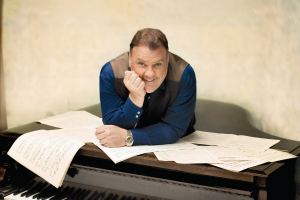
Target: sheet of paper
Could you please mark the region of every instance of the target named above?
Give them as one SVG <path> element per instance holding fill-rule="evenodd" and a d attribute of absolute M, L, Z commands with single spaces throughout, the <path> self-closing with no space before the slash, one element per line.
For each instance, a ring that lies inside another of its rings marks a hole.
<path fill-rule="evenodd" d="M 272 149 L 269 149 L 263 152 L 249 152 L 249 154 L 248 154 L 251 159 L 250 161 L 234 162 L 230 162 L 222 160 L 224 162 L 221 164 L 212 164 L 215 166 L 232 171 L 238 172 L 251 167 L 259 165 L 265 163 L 269 162 L 273 162 L 281 160 L 296 158 L 297 156 L 294 155 L 289 153 L 276 150 Z"/>
<path fill-rule="evenodd" d="M 205 132 L 199 131 L 195 131 L 195 132 L 183 138 L 182 139 L 188 142 L 190 142 L 194 144 L 213 145 L 219 146 L 236 148 L 248 150 L 263 151 L 267 150 L 269 148 L 280 141 L 280 140 L 269 139 L 253 137 L 240 135 L 227 134 L 219 133 Z"/>
<path fill-rule="evenodd" d="M 166 151 L 165 153 L 169 155 L 176 163 L 185 164 L 194 164 L 213 163 L 222 163 L 221 161 L 204 149 L 194 149 L 190 150 L 180 150 Z"/>
<path fill-rule="evenodd" d="M 39 120 L 39 122 L 44 123 L 42 122 L 46 122 L 52 120 L 57 120 L 64 119 L 70 117 L 78 116 L 83 115 L 87 112 L 85 111 L 70 111 L 68 112 L 67 112 L 56 115 L 49 117 Z"/>
<path fill-rule="evenodd" d="M 216 157 L 220 159 L 225 158 L 232 158 L 248 156 L 248 153 L 245 151 L 235 148 L 222 147 L 214 146 L 206 146 L 201 148 L 205 149 Z"/>
<path fill-rule="evenodd" d="M 85 111 L 71 111 L 66 113 L 40 120 L 38 122 L 55 127 L 62 128 L 67 128 L 86 127 L 92 127 L 96 128 L 102 125 L 103 125 L 102 118 L 100 118 Z"/>
<path fill-rule="evenodd" d="M 215 146 L 204 146 L 206 147 L 201 147 L 206 150 L 213 155 L 223 162 L 230 162 L 245 161 L 252 160 L 253 158 L 248 156 L 252 155 L 252 152 L 238 149 L 236 148 L 221 147 Z"/>
<path fill-rule="evenodd" d="M 195 131 L 195 132 L 187 136 L 182 138 L 182 140 L 184 140 L 188 142 L 196 144 L 211 145 L 218 145 L 222 143 L 222 142 L 231 138 L 235 138 L 236 136 L 237 135 L 230 134 L 216 133 L 199 131 Z"/>
<path fill-rule="evenodd" d="M 54 134 L 67 139 L 76 140 L 85 143 L 91 143 L 92 140 L 96 138 L 95 133 L 96 128 L 86 127 L 80 127 L 78 128 L 59 129 L 46 131 L 49 133 L 47 134 Z"/>
<path fill-rule="evenodd" d="M 164 152 L 160 152 L 162 151 L 158 152 L 153 152 L 157 158 L 158 160 L 163 161 L 174 161 L 169 155 Z"/>
<path fill-rule="evenodd" d="M 263 160 L 267 162 L 274 162 L 282 160 L 290 159 L 295 158 L 297 158 L 298 157 L 294 155 L 289 153 L 280 151 L 278 150 L 273 149 L 269 149 L 264 152 L 259 152 L 255 154 L 252 155 L 252 158 L 256 160 Z"/>
<path fill-rule="evenodd" d="M 214 166 L 225 169 L 230 171 L 239 172 L 248 168 L 259 165 L 265 163 L 266 163 L 266 161 L 260 160 L 251 160 L 249 161 L 233 162 L 225 162 L 221 164 L 211 164 Z"/>
<path fill-rule="evenodd" d="M 97 146 L 104 152 L 105 152 L 108 157 L 115 163 L 117 163 L 132 157 L 142 154 L 152 152 L 160 151 L 164 151 L 180 149 L 189 149 L 200 148 L 196 145 L 194 145 L 190 143 L 180 140 L 177 142 L 172 144 L 158 145 L 144 145 L 127 147 L 127 146 L 123 147 L 113 148 L 106 147 L 100 144 L 99 140 L 97 139 L 91 141 Z"/>
<path fill-rule="evenodd" d="M 57 135 L 49 134 L 48 131 L 42 130 L 26 133 L 19 137 L 14 143 L 8 152 L 8 155 L 30 170 L 46 180 L 55 187 L 59 187 L 62 183 L 71 162 L 73 158 L 76 153 L 84 144 L 84 143 L 64 138 Z"/>
<path fill-rule="evenodd" d="M 236 148 L 250 150 L 260 151 L 264 151 L 280 141 L 280 140 L 269 139 L 246 136 L 240 135 L 239 136 L 234 138 L 230 138 L 230 140 L 227 140 L 221 143 L 219 146 L 222 146 Z"/>

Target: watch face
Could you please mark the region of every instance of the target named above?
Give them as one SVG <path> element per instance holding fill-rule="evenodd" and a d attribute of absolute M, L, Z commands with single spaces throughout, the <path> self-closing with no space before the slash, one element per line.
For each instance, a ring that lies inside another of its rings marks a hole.
<path fill-rule="evenodd" d="M 130 145 L 133 143 L 133 138 L 129 136 L 127 136 L 126 139 L 126 143 Z"/>

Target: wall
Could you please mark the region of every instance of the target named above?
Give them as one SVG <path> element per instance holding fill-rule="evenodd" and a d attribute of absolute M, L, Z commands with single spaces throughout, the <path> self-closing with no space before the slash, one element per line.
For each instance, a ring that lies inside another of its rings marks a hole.
<path fill-rule="evenodd" d="M 247 109 L 250 113 L 255 126 L 271 134 L 300 141 L 300 106 L 299 102 L 300 96 L 300 2 L 296 0 L 229 0 L 225 1 L 193 0 L 188 1 L 170 0 L 141 1 L 135 0 L 114 0 L 110 1 L 98 0 L 51 0 L 47 1 L 31 0 L 5 0 L 3 10 L 3 53 L 6 94 L 6 103 L 8 127 L 13 127 L 70 110 L 82 108 L 99 102 L 98 85 L 98 77 L 100 69 L 107 61 L 128 50 L 130 41 L 137 30 L 146 27 L 152 27 L 160 29 L 167 35 L 171 52 L 180 55 L 194 67 L 197 77 L 197 98 L 211 99 L 237 104 Z"/>
<path fill-rule="evenodd" d="M 6 111 L 5 102 L 5 93 L 4 78 L 4 74 L 2 62 L 2 45 L 1 45 L 0 49 L 0 131 L 7 129 Z M 0 0 L 0 20 L 2 24 L 2 10 L 3 0 Z M 0 28 L 0 45 L 1 43 L 2 44 L 2 25 Z"/>

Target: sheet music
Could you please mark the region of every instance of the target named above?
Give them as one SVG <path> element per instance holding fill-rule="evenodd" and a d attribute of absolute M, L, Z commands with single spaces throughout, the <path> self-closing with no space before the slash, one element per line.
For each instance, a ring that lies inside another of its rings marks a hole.
<path fill-rule="evenodd" d="M 226 147 L 225 147 L 208 146 L 204 147 L 201 147 L 206 150 L 213 155 L 219 159 L 230 159 L 237 160 L 237 158 L 243 158 L 252 155 L 252 152 L 248 151 L 244 151 L 239 149 Z M 250 159 L 251 161 L 251 158 L 248 158 L 248 160 Z"/>
<path fill-rule="evenodd" d="M 217 145 L 217 146 L 223 142 L 224 141 L 230 139 L 228 138 L 233 138 L 237 136 L 232 134 L 216 133 L 199 131 L 195 131 L 195 132 L 187 136 L 182 138 L 184 140 L 188 142 L 196 144 L 213 145 Z"/>
<path fill-rule="evenodd" d="M 266 163 L 266 161 L 262 160 L 252 160 L 248 161 L 234 162 L 225 162 L 221 164 L 211 164 L 214 166 L 225 169 L 230 171 L 239 172 L 248 168 L 259 165 Z"/>
<path fill-rule="evenodd" d="M 91 143 L 93 139 L 95 139 L 96 138 L 95 133 L 96 128 L 86 127 L 81 127 L 77 128 L 61 129 L 59 129 L 46 131 L 50 134 L 54 134 L 67 139 L 76 140 L 85 143 Z"/>
<path fill-rule="evenodd" d="M 100 118 L 85 111 L 71 111 L 66 113 L 60 114 L 55 116 L 40 120 L 38 122 L 55 127 L 62 128 L 66 128 L 85 127 L 92 127 L 96 128 L 102 125 L 103 125 L 102 118 Z"/>
<path fill-rule="evenodd" d="M 71 162 L 73 158 L 76 153 L 84 144 L 84 143 L 69 139 L 61 137 L 55 134 L 49 134 L 50 131 L 40 130 L 24 134 L 19 137 L 14 143 L 7 154 L 24 166 L 46 180 L 55 187 L 59 187 L 62 183 Z"/>
<path fill-rule="evenodd" d="M 274 162 L 282 160 L 295 158 L 298 157 L 294 155 L 286 152 L 284 152 L 277 150 L 271 149 L 269 149 L 263 152 L 245 152 L 248 153 L 248 157 L 246 157 L 252 159 L 248 161 L 234 162 L 230 162 L 222 160 L 224 162 L 221 164 L 212 164 L 215 166 L 232 171 L 238 172 L 248 168 L 269 162 Z"/>
<path fill-rule="evenodd" d="M 269 149 L 264 152 L 258 152 L 252 155 L 251 156 L 253 160 L 263 160 L 267 162 L 275 162 L 277 161 L 289 159 L 295 158 L 298 157 L 290 153 L 277 150 L 273 149 Z"/>
<path fill-rule="evenodd" d="M 39 122 L 44 123 L 41 121 L 45 121 L 46 123 L 46 121 L 55 120 L 64 119 L 70 117 L 78 116 L 83 115 L 87 112 L 85 111 L 69 111 L 64 113 L 63 113 L 49 117 L 39 120 Z"/>
<path fill-rule="evenodd" d="M 153 152 L 157 158 L 158 160 L 163 161 L 174 161 L 169 155 L 164 152 L 160 151 L 161 152 Z"/>
<path fill-rule="evenodd" d="M 191 150 L 178 150 L 166 151 L 165 153 L 169 155 L 176 163 L 185 164 L 190 164 L 217 163 L 223 163 L 213 155 L 208 152 L 207 150 L 203 149 L 193 149 Z"/>
<path fill-rule="evenodd" d="M 230 134 L 216 133 L 209 132 L 195 131 L 195 132 L 191 134 L 186 137 L 182 138 L 184 140 L 195 144 L 214 145 L 219 146 L 236 148 L 248 150 L 264 151 L 280 141 L 281 140 L 270 139 L 260 138 L 247 136 Z"/>
<path fill-rule="evenodd" d="M 165 151 L 179 149 L 189 149 L 200 148 L 196 145 L 194 145 L 190 143 L 180 140 L 177 142 L 172 144 L 156 145 L 144 145 L 127 147 L 127 146 L 123 147 L 113 148 L 106 147 L 100 144 L 99 139 L 95 139 L 91 141 L 97 146 L 104 152 L 105 152 L 110 159 L 115 163 L 117 163 L 127 159 L 141 154 L 158 151 Z"/>
<path fill-rule="evenodd" d="M 218 146 L 223 146 L 235 148 L 250 150 L 263 151 L 267 150 L 269 148 L 280 141 L 280 140 L 271 139 L 259 138 L 241 135 L 238 136 L 234 138 L 231 138 L 225 141 Z"/>

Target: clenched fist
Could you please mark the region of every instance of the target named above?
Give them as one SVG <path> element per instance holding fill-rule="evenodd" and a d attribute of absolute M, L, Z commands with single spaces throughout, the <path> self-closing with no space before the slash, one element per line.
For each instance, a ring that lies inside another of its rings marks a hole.
<path fill-rule="evenodd" d="M 118 147 L 125 146 L 126 144 L 125 139 L 126 141 L 127 134 L 127 130 L 124 129 L 117 126 L 111 125 L 103 125 L 99 127 L 96 130 L 95 134 L 100 143 L 105 146 L 110 147 Z"/>
<path fill-rule="evenodd" d="M 125 72 L 124 83 L 126 87 L 129 91 L 129 97 L 132 102 L 137 106 L 141 108 L 143 106 L 144 98 L 146 93 L 145 88 L 145 84 L 141 78 L 133 71 L 127 71 Z"/>

